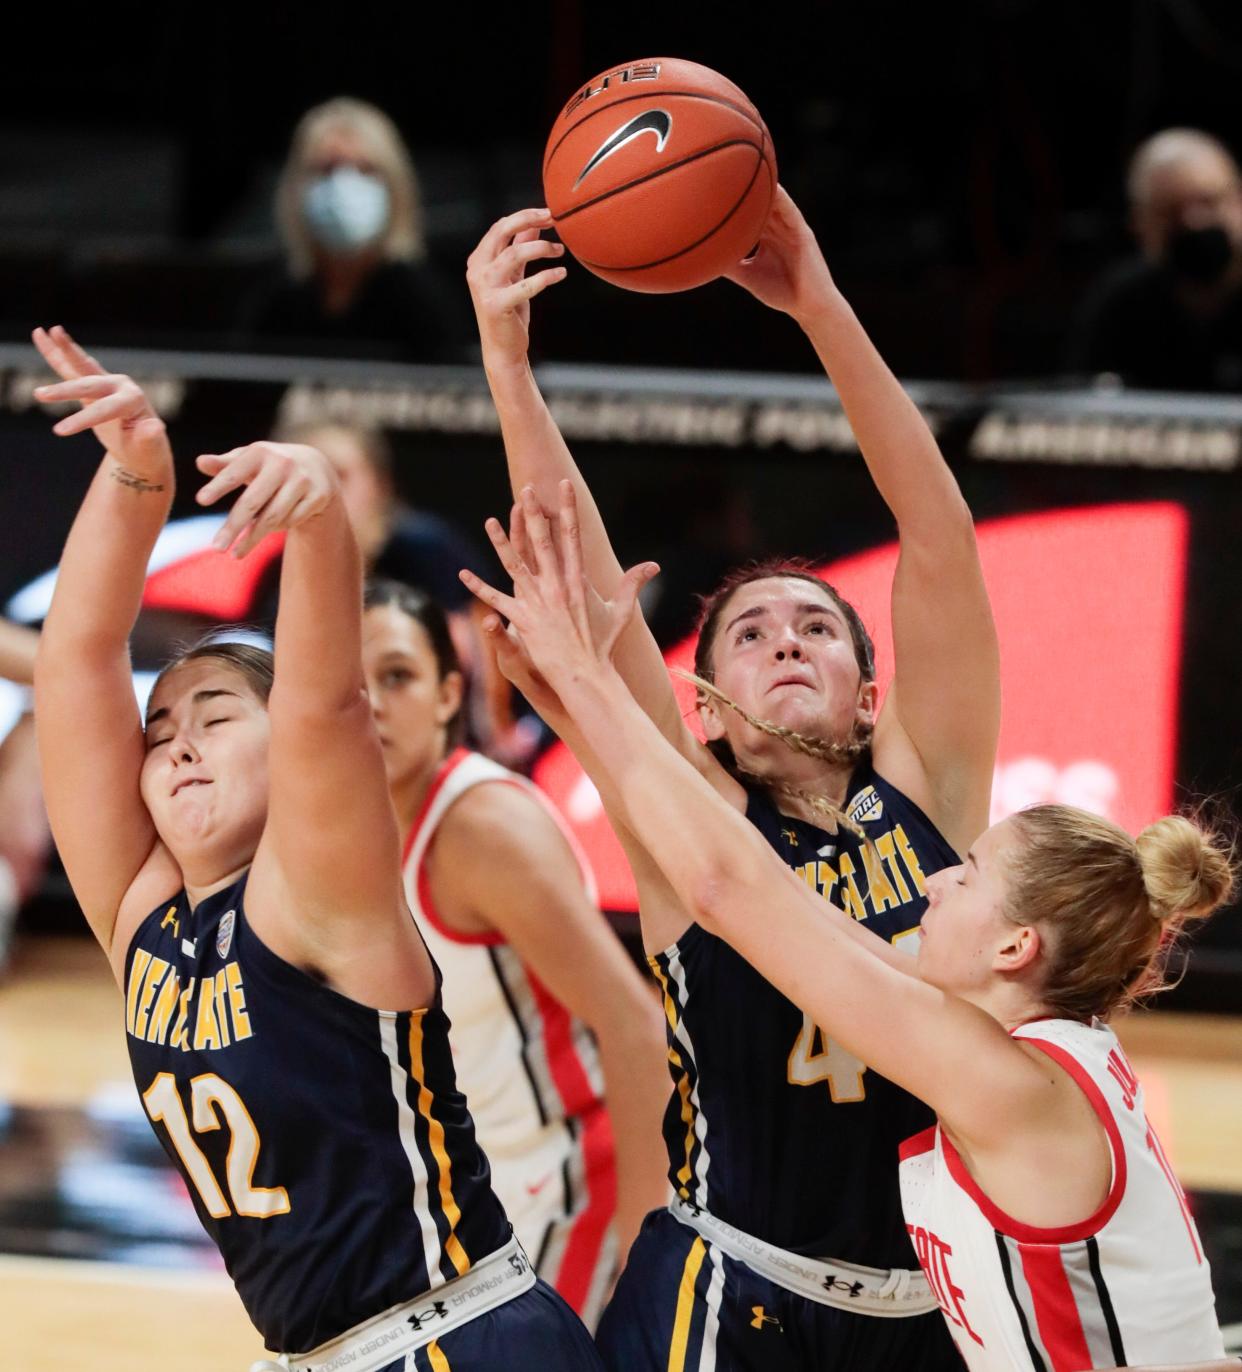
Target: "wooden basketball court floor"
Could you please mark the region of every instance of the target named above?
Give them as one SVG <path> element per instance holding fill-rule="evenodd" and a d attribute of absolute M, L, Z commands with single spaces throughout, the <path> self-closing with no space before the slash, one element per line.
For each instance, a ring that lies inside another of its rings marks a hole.
<path fill-rule="evenodd" d="M 152 1136 L 133 1086 L 123 1040 L 120 999 L 100 952 L 86 939 L 29 937 L 20 942 L 0 991 L 0 1323 L 7 1349 L 0 1362 L 15 1372 L 58 1372 L 81 1366 L 104 1372 L 244 1372 L 263 1350 L 196 1219 L 182 1185 Z M 1242 1343 L 1242 1019 L 1149 1013 L 1133 1016 L 1119 1028 L 1146 1089 L 1150 1111 L 1191 1197 L 1214 1270 L 1219 1314 L 1232 1343 Z"/>

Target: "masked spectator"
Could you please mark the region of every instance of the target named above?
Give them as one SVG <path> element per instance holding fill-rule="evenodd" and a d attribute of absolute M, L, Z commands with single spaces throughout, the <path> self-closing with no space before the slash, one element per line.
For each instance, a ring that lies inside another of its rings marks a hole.
<path fill-rule="evenodd" d="M 392 121 L 378 107 L 343 96 L 313 108 L 300 120 L 277 188 L 276 219 L 286 255 L 286 269 L 247 303 L 239 345 L 272 350 L 427 361 L 452 358 L 462 334 L 455 326 L 452 294 L 428 260 L 418 179 L 408 151 Z"/>
<path fill-rule="evenodd" d="M 1236 160 L 1217 138 L 1194 129 L 1167 129 L 1146 140 L 1132 157 L 1127 182 L 1133 232 L 1140 256 L 1110 270 L 1089 295 L 1075 340 L 1071 366 L 1078 373 L 1115 373 L 1126 385 L 1156 389 L 1215 391 L 1242 388 L 1242 185 Z"/>

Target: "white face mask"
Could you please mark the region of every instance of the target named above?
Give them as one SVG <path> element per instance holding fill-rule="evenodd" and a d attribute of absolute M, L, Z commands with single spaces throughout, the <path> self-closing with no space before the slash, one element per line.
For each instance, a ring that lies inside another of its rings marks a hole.
<path fill-rule="evenodd" d="M 312 236 L 321 247 L 335 251 L 357 251 L 374 243 L 389 222 L 390 198 L 386 183 L 377 176 L 347 165 L 317 177 L 306 186 L 303 197 L 303 212 Z"/>

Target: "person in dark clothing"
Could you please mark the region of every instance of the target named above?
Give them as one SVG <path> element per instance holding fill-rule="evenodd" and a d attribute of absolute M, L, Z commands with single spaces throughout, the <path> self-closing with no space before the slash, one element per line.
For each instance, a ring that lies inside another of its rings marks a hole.
<path fill-rule="evenodd" d="M 1115 373 L 1126 385 L 1153 389 L 1215 391 L 1242 389 L 1242 178 L 1232 154 L 1214 137 L 1193 129 L 1167 129 L 1142 143 L 1131 161 L 1128 177 L 1132 229 L 1140 251 L 1139 257 L 1110 269 L 1089 293 L 1071 345 L 1070 368 L 1079 374 Z"/>
<path fill-rule="evenodd" d="M 308 111 L 297 127 L 277 191 L 276 218 L 287 256 L 287 266 L 245 303 L 238 344 L 249 348 L 412 361 L 441 361 L 463 356 L 464 305 L 455 310 L 451 290 L 427 258 L 419 183 L 408 151 L 391 120 L 374 106 L 342 96 Z"/>

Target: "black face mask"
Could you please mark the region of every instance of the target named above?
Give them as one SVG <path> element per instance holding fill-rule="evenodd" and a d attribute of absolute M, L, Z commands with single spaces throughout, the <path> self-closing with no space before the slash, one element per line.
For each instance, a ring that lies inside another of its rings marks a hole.
<path fill-rule="evenodd" d="M 1188 227 L 1177 230 L 1169 239 L 1165 249 L 1164 262 L 1173 275 L 1185 281 L 1200 285 L 1211 285 L 1220 280 L 1228 268 L 1233 256 L 1232 244 L 1225 230 L 1217 224 L 1195 228 Z"/>

